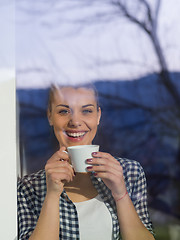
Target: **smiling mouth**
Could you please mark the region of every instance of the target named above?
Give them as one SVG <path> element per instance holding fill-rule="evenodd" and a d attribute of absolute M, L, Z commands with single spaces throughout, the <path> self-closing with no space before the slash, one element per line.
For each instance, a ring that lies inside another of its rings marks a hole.
<path fill-rule="evenodd" d="M 83 137 L 86 133 L 87 132 L 66 132 L 67 136 L 73 138 L 79 138 Z"/>

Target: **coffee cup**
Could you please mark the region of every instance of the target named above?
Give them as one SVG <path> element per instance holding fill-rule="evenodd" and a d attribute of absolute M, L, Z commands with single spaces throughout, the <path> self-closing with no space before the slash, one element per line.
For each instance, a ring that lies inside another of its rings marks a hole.
<path fill-rule="evenodd" d="M 99 145 L 80 145 L 76 146 L 71 146 L 67 148 L 68 152 L 71 162 L 71 163 L 74 168 L 75 172 L 87 172 L 86 168 L 92 165 L 87 164 L 86 161 L 87 159 L 92 158 L 92 153 L 94 152 L 98 152 L 99 150 Z"/>

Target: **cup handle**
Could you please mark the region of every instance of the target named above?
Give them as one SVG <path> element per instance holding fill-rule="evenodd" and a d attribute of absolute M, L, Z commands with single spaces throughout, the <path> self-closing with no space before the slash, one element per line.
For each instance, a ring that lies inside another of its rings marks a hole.
<path fill-rule="evenodd" d="M 69 155 L 67 151 L 63 150 L 62 152 L 67 153 L 65 154 Z M 70 166 L 74 169 L 72 165 L 70 163 Z"/>

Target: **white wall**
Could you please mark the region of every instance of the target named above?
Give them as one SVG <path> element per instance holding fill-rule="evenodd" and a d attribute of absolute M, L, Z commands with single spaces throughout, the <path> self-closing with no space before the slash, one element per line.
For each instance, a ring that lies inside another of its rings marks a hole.
<path fill-rule="evenodd" d="M 17 197 L 16 188 L 17 179 L 16 166 L 16 117 L 15 84 L 14 73 L 10 70 L 4 70 L 0 69 L 0 239 L 8 240 L 12 240 L 16 239 L 17 231 L 17 216 L 16 212 L 17 206 L 16 195 Z"/>
<path fill-rule="evenodd" d="M 16 153 L 16 110 L 15 87 L 15 0 L 0 0 L 0 35 L 1 33 L 0 42 L 0 239 L 5 240 L 12 240 L 16 239 L 17 233 L 17 195 L 16 186 L 17 182 Z"/>

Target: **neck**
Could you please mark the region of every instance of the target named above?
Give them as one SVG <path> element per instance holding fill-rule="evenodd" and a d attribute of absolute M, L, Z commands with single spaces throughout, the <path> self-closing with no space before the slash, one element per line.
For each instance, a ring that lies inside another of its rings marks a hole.
<path fill-rule="evenodd" d="M 74 181 L 65 184 L 65 187 L 74 187 L 80 189 L 87 188 L 87 187 L 92 185 L 92 183 L 90 177 L 91 173 L 76 173 L 76 175 L 73 180 Z"/>
<path fill-rule="evenodd" d="M 74 202 L 80 202 L 88 200 L 93 198 L 98 194 L 97 191 L 93 185 L 91 180 L 90 177 L 90 173 L 76 173 L 76 175 L 73 180 L 74 181 L 65 184 L 64 187 L 64 188 L 70 199 Z"/>

